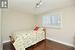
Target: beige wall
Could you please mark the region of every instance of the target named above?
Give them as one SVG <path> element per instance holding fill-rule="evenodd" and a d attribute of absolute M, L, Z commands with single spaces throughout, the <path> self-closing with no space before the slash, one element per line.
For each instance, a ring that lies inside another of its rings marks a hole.
<path fill-rule="evenodd" d="M 55 15 L 60 16 L 58 15 L 62 16 L 62 27 L 60 29 L 50 28 L 46 28 L 47 30 L 47 37 L 48 39 L 52 39 L 58 41 L 72 46 L 73 44 L 73 39 L 75 32 L 75 6 L 71 6 L 73 7 L 69 7 L 61 9 L 57 9 L 48 13 L 40 15 L 38 19 L 38 23 L 41 27 L 42 23 L 42 16 L 49 15 Z"/>
<path fill-rule="evenodd" d="M 7 9 L 5 10 L 4 8 L 3 12 L 2 16 L 3 14 L 3 17 L 2 21 L 3 19 L 2 26 L 2 37 L 3 41 L 5 41 L 9 40 L 9 37 L 10 33 L 14 32 L 15 31 L 24 30 L 28 30 L 33 28 L 34 24 L 34 17 L 31 15 L 30 15 L 23 13 L 11 10 Z"/>

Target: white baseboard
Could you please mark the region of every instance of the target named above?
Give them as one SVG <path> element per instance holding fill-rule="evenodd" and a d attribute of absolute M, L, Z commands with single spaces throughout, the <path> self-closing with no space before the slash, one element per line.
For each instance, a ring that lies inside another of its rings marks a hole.
<path fill-rule="evenodd" d="M 51 40 L 62 44 L 73 47 L 75 46 L 72 44 L 67 43 L 57 40 L 47 37 L 45 37 L 49 40 Z M 7 40 L 5 41 L 1 42 L 4 43 L 11 41 L 9 40 Z"/>
<path fill-rule="evenodd" d="M 7 40 L 5 41 L 1 42 L 4 43 L 11 41 L 9 40 Z"/>
<path fill-rule="evenodd" d="M 51 40 L 62 44 L 73 47 L 75 46 L 72 44 L 67 43 L 57 40 L 47 37 L 45 37 L 49 40 Z"/>

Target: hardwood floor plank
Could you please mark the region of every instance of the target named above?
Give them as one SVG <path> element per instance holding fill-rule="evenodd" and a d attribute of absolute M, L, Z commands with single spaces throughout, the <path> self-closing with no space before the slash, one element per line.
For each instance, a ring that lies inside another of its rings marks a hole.
<path fill-rule="evenodd" d="M 26 50 L 74 50 L 73 47 L 67 46 L 64 45 L 59 43 L 48 40 L 44 40 L 40 42 L 35 45 L 32 46 L 27 48 Z M 15 50 L 14 46 L 9 42 L 5 43 L 4 42 L 3 49 L 4 50 Z"/>

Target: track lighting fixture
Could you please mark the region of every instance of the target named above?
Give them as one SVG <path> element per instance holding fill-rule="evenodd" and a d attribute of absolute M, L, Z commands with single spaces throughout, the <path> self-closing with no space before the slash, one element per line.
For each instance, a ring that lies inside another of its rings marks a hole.
<path fill-rule="evenodd" d="M 41 0 L 37 3 L 36 4 L 36 8 L 38 8 L 42 5 L 42 1 Z"/>

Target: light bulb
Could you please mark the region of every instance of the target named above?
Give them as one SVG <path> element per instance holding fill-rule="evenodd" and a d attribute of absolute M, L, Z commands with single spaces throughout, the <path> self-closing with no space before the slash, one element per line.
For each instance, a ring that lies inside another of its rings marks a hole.
<path fill-rule="evenodd" d="M 38 5 L 35 7 L 39 8 L 41 6 Z"/>
<path fill-rule="evenodd" d="M 43 4 L 41 0 L 39 3 L 39 5 L 42 5 Z"/>
<path fill-rule="evenodd" d="M 44 3 L 40 2 L 40 6 L 41 5 Z"/>

